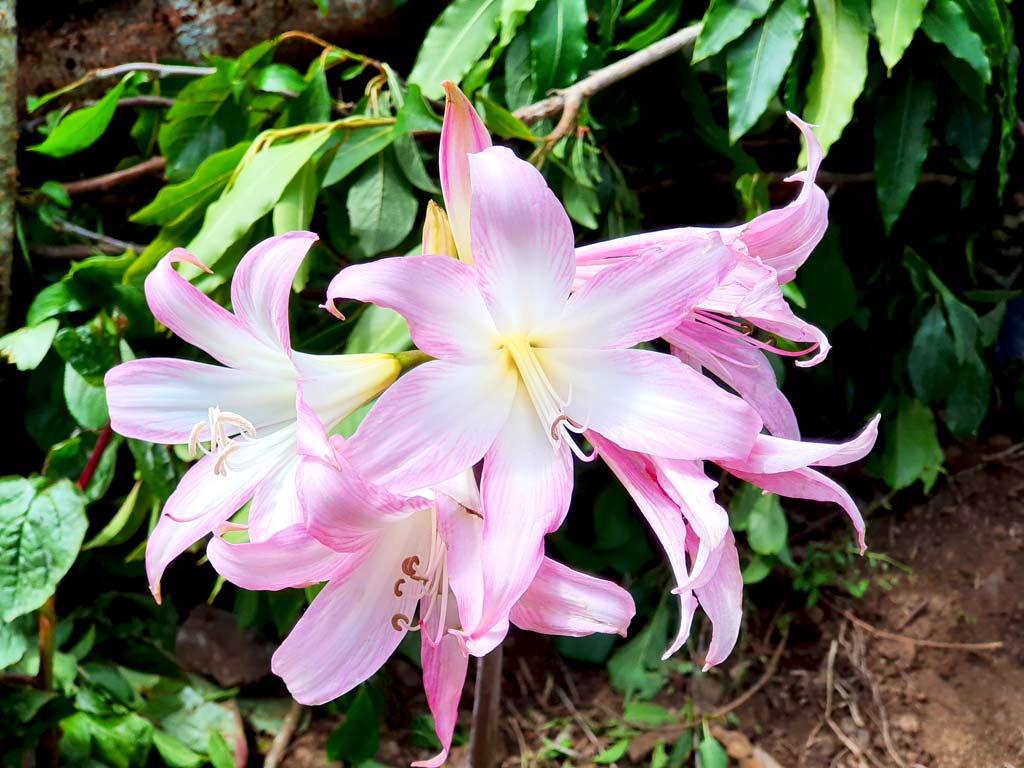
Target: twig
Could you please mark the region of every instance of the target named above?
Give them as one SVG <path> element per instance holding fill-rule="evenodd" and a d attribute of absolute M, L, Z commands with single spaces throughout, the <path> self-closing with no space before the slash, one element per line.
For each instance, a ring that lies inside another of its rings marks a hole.
<path fill-rule="evenodd" d="M 601 90 L 682 49 L 695 41 L 703 26 L 698 23 L 686 27 L 620 60 L 593 72 L 589 76 L 567 88 L 555 91 L 552 95 L 536 103 L 521 108 L 515 112 L 516 116 L 528 124 L 561 114 L 559 121 L 554 129 L 545 139 L 545 145 L 550 147 L 571 131 L 583 102 Z"/>
<path fill-rule="evenodd" d="M 54 218 L 54 228 L 58 231 L 79 236 L 110 247 L 120 249 L 119 253 L 130 250 L 140 252 L 145 249 L 146 246 L 117 239 L 84 228 L 62 219 Z"/>
<path fill-rule="evenodd" d="M 134 72 L 148 72 L 156 74 L 160 78 L 171 76 L 189 76 L 196 77 L 216 74 L 216 68 L 190 65 L 169 65 L 150 62 L 130 62 L 107 68 L 97 69 L 85 74 L 85 78 L 98 79 L 115 77 Z"/>
<path fill-rule="evenodd" d="M 776 672 L 782 655 L 785 649 L 788 640 L 789 628 L 787 627 L 782 631 L 782 636 L 769 662 L 761 676 L 753 686 L 735 699 L 711 713 L 712 717 L 720 718 L 739 708 L 748 701 L 769 682 Z"/>
<path fill-rule="evenodd" d="M 562 703 L 569 711 L 573 719 L 580 727 L 587 739 L 600 753 L 601 749 L 601 744 L 591 728 L 569 697 L 561 687 L 556 687 L 555 691 Z"/>
<path fill-rule="evenodd" d="M 282 722 L 281 728 L 275 736 L 264 760 L 264 768 L 277 768 L 284 756 L 304 711 L 304 706 L 294 700 L 289 710 Z"/>
<path fill-rule="evenodd" d="M 131 181 L 142 176 L 163 172 L 166 167 L 166 159 L 161 156 L 156 156 L 135 165 L 123 169 L 99 176 L 70 182 L 66 182 L 62 185 L 70 196 L 86 192 L 107 190 L 114 186 Z"/>
<path fill-rule="evenodd" d="M 123 253 L 125 249 L 120 247 L 115 247 L 108 244 L 98 243 L 90 244 L 52 245 L 29 243 L 28 249 L 30 253 L 46 259 L 63 260 L 70 260 L 89 257 L 98 253 L 106 255 L 118 255 Z"/>
<path fill-rule="evenodd" d="M 908 642 L 921 647 L 970 652 L 991 651 L 1002 649 L 1005 644 L 1001 641 L 996 641 L 977 643 L 967 643 L 940 641 L 914 638 L 880 629 L 857 617 L 849 611 L 843 610 L 841 614 L 858 627 L 876 636 L 891 640 Z"/>

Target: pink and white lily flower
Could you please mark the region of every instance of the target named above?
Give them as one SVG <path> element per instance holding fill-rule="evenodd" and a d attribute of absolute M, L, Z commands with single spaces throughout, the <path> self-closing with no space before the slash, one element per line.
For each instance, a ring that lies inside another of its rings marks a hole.
<path fill-rule="evenodd" d="M 299 471 L 299 489 L 308 524 L 292 526 L 259 543 L 229 544 L 216 536 L 207 548 L 213 566 L 227 579 L 244 588 L 270 590 L 328 582 L 273 657 L 272 669 L 284 679 L 296 701 L 316 705 L 339 697 L 376 673 L 408 631 L 420 630 L 424 685 L 443 751 L 430 760 L 415 762 L 413 766 L 440 766 L 448 757 L 469 659 L 461 627 L 475 625 L 484 601 L 481 502 L 471 470 L 432 492 L 400 497 L 360 477 L 345 456 L 350 448 L 337 436 L 329 443 L 309 412 L 303 417 L 303 429 L 310 428 L 302 449 L 310 454 Z M 503 619 L 503 635 L 510 621 L 521 628 L 544 633 L 579 636 L 596 632 L 624 634 L 636 609 L 628 592 L 610 582 L 582 574 L 545 557 L 527 590 Z"/>
<path fill-rule="evenodd" d="M 627 489 L 665 550 L 678 585 L 672 590 L 680 598 L 680 625 L 674 640 L 663 656 L 666 660 L 686 642 L 697 607 L 702 607 L 712 623 L 712 636 L 705 660 L 705 670 L 726 660 L 737 640 L 742 620 L 742 579 L 738 554 L 726 511 L 713 500 L 717 483 L 706 476 L 701 462 L 668 460 L 621 449 L 596 436 L 591 437 L 605 462 Z M 864 520 L 849 494 L 837 483 L 810 467 L 847 465 L 866 456 L 876 442 L 879 418 L 877 414 L 857 436 L 843 443 L 801 442 L 760 434 L 752 452 L 744 460 L 716 462 L 732 474 L 770 492 L 795 498 L 836 503 L 844 509 L 854 526 L 862 552 L 864 548 Z"/>
<path fill-rule="evenodd" d="M 156 319 L 185 340 L 209 354 L 222 366 L 170 358 L 139 359 L 116 366 L 105 377 L 112 428 L 124 436 L 156 443 L 186 445 L 199 460 L 187 472 L 170 498 L 147 544 L 146 563 L 151 591 L 160 600 L 160 578 L 167 565 L 188 547 L 223 524 L 249 500 L 249 537 L 260 541 L 302 519 L 296 500 L 295 475 L 298 466 L 296 420 L 297 385 L 303 383 L 306 402 L 329 424 L 336 423 L 386 388 L 401 370 L 393 356 L 380 354 L 317 356 L 291 350 L 288 311 L 293 276 L 317 236 L 308 232 L 293 232 L 263 241 L 242 257 L 231 284 L 233 312 L 226 311 L 194 287 L 173 268 L 178 261 L 205 268 L 183 249 L 175 249 L 160 261 L 145 281 L 146 298 Z"/>
<path fill-rule="evenodd" d="M 743 402 L 670 355 L 630 347 L 666 334 L 734 269 L 737 257 L 716 238 L 633 259 L 605 271 L 573 293 L 575 266 L 572 228 L 566 213 L 537 170 L 501 146 L 474 152 L 444 144 L 469 132 L 442 132 L 442 173 L 456 245 L 465 260 L 461 223 L 467 220 L 472 264 L 437 255 L 393 258 L 347 267 L 328 287 L 328 300 L 357 299 L 394 309 L 406 318 L 416 347 L 435 358 L 406 374 L 379 399 L 350 442 L 352 461 L 366 476 L 401 493 L 438 485 L 482 461 L 484 591 L 488 594 L 476 624 L 464 627 L 468 649 L 482 654 L 501 641 L 500 622 L 533 580 L 543 560 L 543 536 L 559 527 L 568 508 L 573 483 L 572 456 L 592 460 L 575 441 L 575 435 L 592 431 L 622 448 L 678 459 L 743 459 L 761 430 L 762 420 Z M 450 99 L 445 126 L 480 120 L 471 110 L 457 110 Z"/>
<path fill-rule="evenodd" d="M 705 368 L 716 375 L 756 409 L 773 435 L 795 439 L 800 435 L 793 409 L 776 385 L 774 374 L 764 352 L 794 356 L 815 352 L 813 358 L 796 361 L 798 366 L 812 366 L 822 361 L 830 349 L 825 333 L 794 316 L 779 287 L 794 278 L 796 271 L 819 243 L 827 227 L 828 198 L 814 182 L 822 159 L 821 147 L 809 125 L 790 113 L 788 117 L 801 131 L 808 145 L 809 167 L 787 179 L 802 182 L 800 194 L 785 207 L 764 213 L 748 223 L 729 228 L 687 227 L 634 235 L 577 248 L 577 284 L 584 283 L 602 270 L 626 260 L 677 248 L 680 244 L 705 242 L 718 237 L 739 256 L 736 268 L 665 336 L 679 358 L 696 368 Z M 755 338 L 751 332 L 756 327 L 791 341 L 811 345 L 796 353 L 784 352 Z"/>

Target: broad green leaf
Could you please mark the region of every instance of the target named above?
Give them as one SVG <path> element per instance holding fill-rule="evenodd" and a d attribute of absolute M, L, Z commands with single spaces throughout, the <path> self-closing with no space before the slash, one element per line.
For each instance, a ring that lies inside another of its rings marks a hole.
<path fill-rule="evenodd" d="M 162 187 L 154 200 L 131 216 L 130 220 L 137 223 L 164 226 L 179 222 L 188 215 L 201 213 L 222 191 L 250 146 L 250 142 L 242 142 L 234 146 L 216 153 L 204 159 L 195 172 L 183 182 Z"/>
<path fill-rule="evenodd" d="M 403 317 L 393 310 L 370 303 L 361 312 L 347 340 L 344 351 L 348 354 L 375 353 L 394 353 L 411 349 L 412 342 L 407 323 Z"/>
<path fill-rule="evenodd" d="M 153 724 L 135 713 L 106 717 L 83 712 L 79 712 L 60 722 L 64 737 L 62 744 L 62 754 L 69 736 L 75 745 L 73 752 L 81 750 L 85 753 L 76 756 L 82 758 L 93 757 L 98 764 L 122 768 L 145 765 L 152 743 Z"/>
<path fill-rule="evenodd" d="M 771 563 L 768 559 L 755 555 L 742 571 L 742 578 L 744 585 L 750 585 L 758 583 L 768 576 L 772 569 Z"/>
<path fill-rule="evenodd" d="M 535 91 L 533 85 L 533 73 L 528 30 L 523 29 L 519 32 L 508 47 L 505 56 L 505 103 L 512 111 L 532 103 L 535 99 Z"/>
<path fill-rule="evenodd" d="M 202 755 L 195 752 L 175 737 L 156 728 L 152 737 L 153 745 L 166 765 L 170 768 L 197 768 L 206 762 Z"/>
<path fill-rule="evenodd" d="M 148 493 L 143 492 L 143 480 L 138 480 L 135 484 L 115 514 L 99 532 L 82 547 L 83 551 L 99 547 L 116 545 L 124 541 L 135 533 L 148 513 Z"/>
<path fill-rule="evenodd" d="M 1012 40 L 1012 35 L 1007 35 L 1000 12 L 998 0 L 958 0 L 972 28 L 976 31 L 990 51 L 995 62 L 999 61 L 1007 50 L 1007 39 Z"/>
<path fill-rule="evenodd" d="M 927 36 L 936 43 L 943 45 L 955 56 L 968 64 L 986 84 L 991 82 L 992 75 L 991 66 L 981 38 L 972 30 L 961 5 L 955 0 L 931 0 L 924 14 L 922 28 Z"/>
<path fill-rule="evenodd" d="M 352 233 L 357 237 L 363 254 L 368 257 L 381 253 L 398 245 L 409 235 L 415 223 L 418 207 L 418 202 L 394 162 L 381 153 L 374 162 L 369 163 L 349 190 L 346 203 Z"/>
<path fill-rule="evenodd" d="M 112 118 L 130 75 L 127 75 L 96 104 L 72 112 L 61 119 L 42 143 L 28 147 L 33 151 L 56 158 L 64 157 L 82 151 L 95 143 L 106 130 Z"/>
<path fill-rule="evenodd" d="M 276 236 L 291 231 L 308 229 L 312 219 L 319 190 L 316 165 L 310 161 L 300 169 L 285 188 L 280 198 L 274 206 L 272 212 L 273 231 Z"/>
<path fill-rule="evenodd" d="M 37 293 L 26 313 L 26 325 L 31 326 L 37 325 L 43 320 L 64 313 L 78 311 L 85 308 L 86 304 L 83 299 L 69 282 L 62 280 L 45 287 Z"/>
<path fill-rule="evenodd" d="M 923 402 L 933 402 L 945 399 L 948 395 L 953 384 L 959 363 L 953 348 L 953 340 L 945 316 L 937 303 L 926 313 L 914 335 L 907 358 L 907 371 L 916 396 Z"/>
<path fill-rule="evenodd" d="M 609 659 L 607 667 L 612 686 L 624 694 L 628 698 L 649 699 L 659 692 L 670 674 L 670 669 L 661 662 L 661 656 L 668 642 L 669 628 L 669 613 L 667 603 L 662 602 L 647 625 Z"/>
<path fill-rule="evenodd" d="M 574 176 L 567 174 L 563 178 L 561 197 L 567 212 L 572 219 L 581 225 L 590 229 L 597 229 L 600 224 L 596 215 L 600 213 L 601 207 L 597 193 L 592 185 L 580 183 Z"/>
<path fill-rule="evenodd" d="M 585 0 L 542 0 L 530 17 L 530 38 L 535 92 L 544 93 L 553 88 L 568 86 L 578 78 L 580 68 L 587 51 L 586 27 L 587 23 L 587 9 Z"/>
<path fill-rule="evenodd" d="M 158 135 L 158 142 L 161 152 L 167 159 L 166 177 L 173 182 L 180 182 L 190 177 L 204 160 L 219 152 L 240 142 L 248 131 L 248 115 L 235 98 L 230 77 L 223 70 L 188 83 L 179 93 L 172 107 L 168 110 Z"/>
<path fill-rule="evenodd" d="M 483 117 L 488 129 L 491 133 L 507 139 L 518 139 L 533 142 L 538 141 L 536 137 L 525 123 L 503 107 L 487 97 L 481 95 L 477 97 L 479 102 L 483 107 Z"/>
<path fill-rule="evenodd" d="M 326 746 L 328 760 L 344 760 L 352 764 L 358 764 L 373 757 L 379 748 L 379 721 L 372 699 L 367 688 L 364 686 L 359 688 L 346 713 L 345 720 L 330 736 Z"/>
<path fill-rule="evenodd" d="M 150 492 L 159 500 L 164 501 L 173 493 L 179 479 L 171 453 L 167 446 L 137 440 L 129 439 L 128 446 L 135 460 L 136 466 Z"/>
<path fill-rule="evenodd" d="M 57 335 L 53 345 L 56 352 L 90 384 L 94 386 L 102 386 L 105 373 L 117 364 L 119 355 L 119 339 L 107 322 L 98 317 L 91 322 L 81 326 L 62 329 Z"/>
<path fill-rule="evenodd" d="M 772 0 L 712 0 L 702 20 L 702 29 L 695 43 L 692 58 L 692 63 L 697 63 L 723 50 L 729 43 L 743 35 L 755 21 L 766 15 Z"/>
<path fill-rule="evenodd" d="M 47 453 L 45 464 L 45 476 L 54 481 L 64 478 L 79 478 L 86 467 L 97 444 L 99 435 L 94 432 L 81 432 L 65 440 L 53 445 Z M 120 435 L 115 435 L 102 454 L 88 487 L 84 492 L 85 500 L 90 503 L 102 497 L 108 489 L 115 473 L 118 448 L 122 439 Z"/>
<path fill-rule="evenodd" d="M 0 619 L 7 623 L 19 616 L 39 608 L 54 591 L 77 557 L 87 526 L 83 497 L 74 485 L 66 479 L 42 488 L 43 481 L 13 477 L 0 479 Z"/>
<path fill-rule="evenodd" d="M 946 142 L 950 145 L 956 147 L 965 163 L 971 171 L 977 171 L 991 139 L 993 123 L 993 117 L 986 107 L 968 98 L 954 98 L 948 107 L 945 134 Z"/>
<path fill-rule="evenodd" d="M 880 53 L 890 73 L 902 57 L 913 38 L 916 31 L 921 25 L 923 13 L 928 0 L 871 0 L 871 11 L 875 26 L 875 35 L 879 42 Z"/>
<path fill-rule="evenodd" d="M 998 183 L 997 188 L 997 199 L 1001 200 L 1010 178 L 1010 164 L 1015 154 L 1020 120 L 1017 108 L 1017 96 L 1019 85 L 1020 53 L 1018 46 L 1013 44 L 1008 47 L 1005 64 L 1001 69 L 1000 82 L 1001 96 L 999 100 L 1000 126 L 1000 140 L 997 164 Z M 1012 38 L 1013 17 L 1008 15 L 1006 20 L 1010 26 L 1010 37 Z"/>
<path fill-rule="evenodd" d="M 698 752 L 700 759 L 701 768 L 728 768 L 729 762 L 729 758 L 725 749 L 714 737 L 709 734 L 705 734 L 705 738 L 699 743 Z"/>
<path fill-rule="evenodd" d="M 320 130 L 288 144 L 278 143 L 257 153 L 239 174 L 234 183 L 221 197 L 208 208 L 201 230 L 186 248 L 207 266 L 213 266 L 249 229 L 256 221 L 268 213 L 280 199 L 288 185 L 330 136 L 330 131 Z M 183 270 L 183 274 L 196 275 L 199 270 Z"/>
<path fill-rule="evenodd" d="M 501 13 L 499 21 L 500 34 L 498 47 L 504 48 L 511 42 L 520 27 L 537 4 L 539 0 L 502 0 L 501 7 Z"/>
<path fill-rule="evenodd" d="M 346 139 L 338 148 L 327 169 L 321 186 L 325 188 L 337 183 L 349 175 L 367 160 L 385 149 L 397 138 L 398 134 L 391 125 L 381 127 L 369 127 L 352 130 Z"/>
<path fill-rule="evenodd" d="M 594 764 L 605 765 L 615 763 L 624 757 L 630 744 L 630 739 L 621 739 L 605 749 L 593 758 Z"/>
<path fill-rule="evenodd" d="M 752 506 L 747 527 L 747 535 L 750 546 L 759 555 L 770 555 L 777 554 L 785 547 L 788 535 L 788 524 L 778 496 L 774 494 L 761 494 Z"/>
<path fill-rule="evenodd" d="M 945 424 L 956 438 L 963 439 L 974 436 L 988 411 L 991 387 L 991 374 L 978 353 L 974 351 L 960 366 L 944 411 Z"/>
<path fill-rule="evenodd" d="M 65 403 L 74 420 L 84 429 L 99 429 L 105 426 L 109 419 L 109 414 L 106 401 L 105 388 L 89 384 L 71 365 L 65 365 L 64 390 Z"/>
<path fill-rule="evenodd" d="M 804 116 L 807 121 L 818 126 L 815 132 L 825 153 L 840 136 L 853 115 L 853 106 L 863 89 L 867 74 L 867 60 L 868 38 L 866 0 L 813 0 L 820 31 L 820 38 L 807 91 L 808 98 Z M 797 163 L 802 167 L 806 162 L 806 147 Z"/>
<path fill-rule="evenodd" d="M 840 241 L 836 230 L 832 228 L 826 232 L 824 237 L 800 271 L 800 286 L 805 298 L 806 318 L 828 334 L 841 323 L 855 316 L 859 306 L 857 288 L 850 270 L 843 257 Z M 787 287 L 796 284 L 792 281 L 783 286 L 784 292 Z"/>
<path fill-rule="evenodd" d="M 29 648 L 29 642 L 19 626 L 20 622 L 14 622 L 0 621 L 0 671 L 19 662 Z"/>
<path fill-rule="evenodd" d="M 883 477 L 893 490 L 897 490 L 908 487 L 920 479 L 926 493 L 931 489 L 942 467 L 944 457 L 938 438 L 932 410 L 918 400 L 903 399 L 896 414 L 884 427 L 886 442 L 881 464 Z"/>
<path fill-rule="evenodd" d="M 630 52 L 641 50 L 656 42 L 669 34 L 675 26 L 680 14 L 682 6 L 682 0 L 670 0 L 662 6 L 660 12 L 653 23 L 635 34 L 624 42 L 615 46 L 613 50 Z"/>
<path fill-rule="evenodd" d="M 255 78 L 255 85 L 259 90 L 273 93 L 288 94 L 295 96 L 303 91 L 307 84 L 305 78 L 294 68 L 285 64 L 273 63 L 257 71 Z"/>
<path fill-rule="evenodd" d="M 729 123 L 730 141 L 735 142 L 753 126 L 765 111 L 771 98 L 776 94 L 796 50 L 808 13 L 807 0 L 781 0 L 761 22 L 756 23 L 726 50 Z"/>
<path fill-rule="evenodd" d="M 623 719 L 629 723 L 654 728 L 666 725 L 677 721 L 680 717 L 661 706 L 650 702 L 632 701 L 626 703 L 623 713 Z"/>
<path fill-rule="evenodd" d="M 922 166 L 930 149 L 931 137 L 928 126 L 936 108 L 936 99 L 931 80 L 910 69 L 906 69 L 896 82 L 887 83 L 888 87 L 879 100 L 878 111 L 875 123 L 875 167 L 878 200 L 885 229 L 888 234 L 904 208 L 919 178 Z"/>
<path fill-rule="evenodd" d="M 419 51 L 407 82 L 420 86 L 425 97 L 438 100 L 443 94 L 442 81 L 449 80 L 459 83 L 477 61 L 482 58 L 498 34 L 498 24 L 502 9 L 502 0 L 454 0 L 441 14 L 428 31 Z"/>
<path fill-rule="evenodd" d="M 211 765 L 215 768 L 235 768 L 236 763 L 231 749 L 221 733 L 215 730 L 209 732 L 208 746 L 207 750 Z"/>
<path fill-rule="evenodd" d="M 10 364 L 14 364 L 20 371 L 35 369 L 42 361 L 52 344 L 59 327 L 59 321 L 55 319 L 47 319 L 37 325 L 24 327 L 0 337 L 0 353 Z"/>

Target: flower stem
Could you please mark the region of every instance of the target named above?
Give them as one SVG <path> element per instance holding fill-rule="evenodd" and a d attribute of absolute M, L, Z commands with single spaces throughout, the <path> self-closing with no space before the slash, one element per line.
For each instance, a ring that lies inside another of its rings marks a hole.
<path fill-rule="evenodd" d="M 502 646 L 498 645 L 493 651 L 478 660 L 470 739 L 469 768 L 490 768 L 497 764 L 498 726 L 500 715 L 500 702 L 502 678 Z"/>
<path fill-rule="evenodd" d="M 395 357 L 401 368 L 403 373 L 417 366 L 434 359 L 433 357 L 419 350 L 411 350 L 396 353 Z"/>

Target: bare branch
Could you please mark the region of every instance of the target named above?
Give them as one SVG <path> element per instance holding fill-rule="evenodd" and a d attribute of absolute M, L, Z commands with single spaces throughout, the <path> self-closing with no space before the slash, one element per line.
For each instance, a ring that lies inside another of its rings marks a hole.
<path fill-rule="evenodd" d="M 142 176 L 163 172 L 166 166 L 166 159 L 160 156 L 156 156 L 140 163 L 123 169 L 96 177 L 62 184 L 69 195 L 95 191 L 105 191 L 116 185 L 128 182 Z"/>

